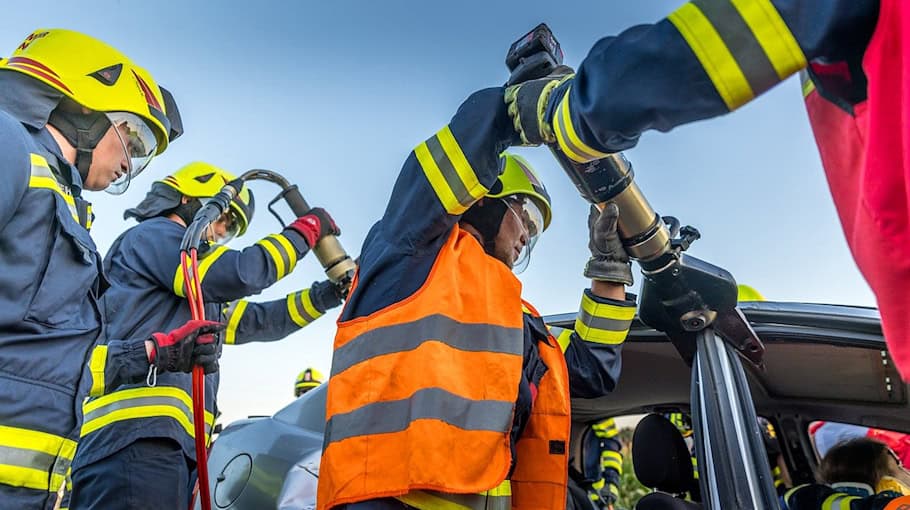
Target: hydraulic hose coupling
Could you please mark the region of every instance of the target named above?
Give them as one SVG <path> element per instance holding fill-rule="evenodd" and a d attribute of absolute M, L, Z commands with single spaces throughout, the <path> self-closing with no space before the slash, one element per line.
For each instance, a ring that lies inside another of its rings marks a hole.
<path fill-rule="evenodd" d="M 336 283 L 344 283 L 349 284 L 356 270 L 356 264 L 345 251 L 340 242 L 336 236 L 324 236 L 316 245 L 313 249 L 313 251 L 325 271 L 325 273 L 330 280 Z"/>
<path fill-rule="evenodd" d="M 660 258 L 670 252 L 670 231 L 651 206 L 634 181 L 634 176 L 631 164 L 622 153 L 614 153 L 604 158 L 586 163 L 578 163 L 571 160 L 557 147 L 550 147 L 563 168 L 584 198 L 600 207 L 607 202 L 613 202 L 617 204 L 620 214 L 618 228 L 619 234 L 629 255 L 644 265 Z"/>

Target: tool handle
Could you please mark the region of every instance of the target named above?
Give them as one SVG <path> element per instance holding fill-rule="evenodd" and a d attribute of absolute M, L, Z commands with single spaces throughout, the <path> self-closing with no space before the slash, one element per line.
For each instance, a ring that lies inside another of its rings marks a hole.
<path fill-rule="evenodd" d="M 283 197 L 286 202 L 295 216 L 299 217 L 303 216 L 309 212 L 311 208 L 298 189 L 297 185 L 291 185 L 283 191 Z"/>

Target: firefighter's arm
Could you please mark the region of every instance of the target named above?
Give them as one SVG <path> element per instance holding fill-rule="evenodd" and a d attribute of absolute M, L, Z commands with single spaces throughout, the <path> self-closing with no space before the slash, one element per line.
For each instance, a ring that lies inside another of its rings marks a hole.
<path fill-rule="evenodd" d="M 596 398 L 611 392 L 615 388 L 621 369 L 621 349 L 626 337 L 636 310 L 634 296 L 630 295 L 623 299 L 615 299 L 598 296 L 591 290 L 585 290 L 577 317 L 573 329 L 560 330 L 554 327 L 554 334 L 564 352 L 569 372 L 570 393 L 573 398 Z"/>
<path fill-rule="evenodd" d="M 593 485 L 609 503 L 615 502 L 619 495 L 619 490 L 623 469 L 622 464 L 623 460 L 622 445 L 618 439 L 619 432 L 614 420 L 610 418 L 593 426 L 593 430 L 600 443 L 601 454 L 600 463 L 602 478 Z"/>
<path fill-rule="evenodd" d="M 239 300 L 230 303 L 224 308 L 222 322 L 226 323 L 225 344 L 242 344 L 252 342 L 269 342 L 279 340 L 308 325 L 323 315 L 326 311 L 341 304 L 341 297 L 334 284 L 327 280 L 314 283 L 310 288 L 289 294 L 285 298 L 263 303 L 258 303 Z"/>
<path fill-rule="evenodd" d="M 20 124 L 6 114 L 0 114 L 0 166 L 3 170 L 4 176 L 4 185 L 0 187 L 0 232 L 6 225 L 15 213 L 30 183 L 30 169 L 33 163 Z"/>
<path fill-rule="evenodd" d="M 720 115 L 738 108 L 803 68 L 813 59 L 844 60 L 862 54 L 874 30 L 878 9 L 877 0 L 697 0 L 685 4 L 657 24 L 637 26 L 597 42 L 579 67 L 576 76 L 550 94 L 546 116 L 561 148 L 571 159 L 581 162 L 602 158 L 605 154 L 633 147 L 643 131 L 651 129 L 666 131 L 683 124 Z"/>
<path fill-rule="evenodd" d="M 501 172 L 499 154 L 512 143 L 514 135 L 503 99 L 503 88 L 492 88 L 476 92 L 462 104 L 448 125 L 420 144 L 409 154 L 393 189 L 389 204 L 378 226 L 380 235 L 405 255 L 418 254 L 442 243 L 446 235 L 467 209 L 486 194 Z"/>
<path fill-rule="evenodd" d="M 199 276 L 201 280 L 203 297 L 208 302 L 228 302 L 259 293 L 287 275 L 295 268 L 297 263 L 309 250 L 303 236 L 288 228 L 280 233 L 272 234 L 241 250 L 235 250 L 222 246 L 214 246 L 200 258 L 198 264 Z M 164 284 L 178 296 L 185 297 L 184 277 L 180 257 L 171 247 L 165 255 L 171 262 L 160 276 Z"/>
<path fill-rule="evenodd" d="M 146 343 L 146 339 L 127 341 L 113 340 L 103 344 L 96 345 L 92 350 L 87 367 L 90 384 L 89 396 L 94 397 L 100 396 L 114 390 L 120 385 L 137 383 L 145 379 L 148 375 L 150 366 L 148 349 Z"/>

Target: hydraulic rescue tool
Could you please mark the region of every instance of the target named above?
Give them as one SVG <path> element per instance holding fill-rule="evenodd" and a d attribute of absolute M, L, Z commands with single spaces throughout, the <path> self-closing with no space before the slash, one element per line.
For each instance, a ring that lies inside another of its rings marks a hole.
<path fill-rule="evenodd" d="M 271 170 L 253 169 L 227 184 L 197 212 L 192 223 L 188 227 L 181 244 L 181 257 L 186 293 L 193 319 L 204 319 L 204 304 L 198 266 L 198 249 L 206 231 L 228 208 L 230 203 L 242 188 L 245 182 L 253 180 L 265 180 L 278 185 L 282 190 L 268 205 L 268 209 L 282 225 L 287 226 L 273 206 L 280 200 L 284 200 L 295 216 L 299 217 L 308 213 L 311 209 L 296 185 L 290 184 L 283 176 Z M 202 510 L 211 510 L 211 503 L 207 465 L 207 450 L 204 415 L 205 405 L 205 379 L 202 367 L 193 368 L 193 389 L 192 394 L 199 494 Z M 329 235 L 322 238 L 312 249 L 329 279 L 341 289 L 344 295 L 349 290 L 356 270 L 356 264 L 345 251 L 336 236 Z"/>
<path fill-rule="evenodd" d="M 629 255 L 640 264 L 644 278 L 638 314 L 642 322 L 666 334 L 692 370 L 690 402 L 697 441 L 698 478 L 706 509 L 738 508 L 746 510 L 777 509 L 779 504 L 768 463 L 756 459 L 766 459 L 766 454 L 741 356 L 761 367 L 764 346 L 737 305 L 737 287 L 733 276 L 725 270 L 684 253 L 700 235 L 696 229 L 681 225 L 675 218 L 658 216 L 633 180 L 632 165 L 620 152 L 591 162 L 579 163 L 568 158 L 554 142 L 549 148 L 584 198 L 599 207 L 611 201 L 617 204 L 620 212 L 618 231 Z M 558 73 L 557 67 L 562 65 L 562 53 L 555 38 L 546 25 L 541 24 L 511 46 L 506 62 L 512 74 L 507 86 Z"/>
<path fill-rule="evenodd" d="M 601 207 L 608 202 L 616 203 L 620 212 L 618 231 L 629 255 L 640 264 L 644 278 L 640 311 L 641 321 L 668 334 L 685 359 L 690 363 L 695 351 L 694 334 L 712 325 L 723 338 L 754 363 L 760 364 L 764 348 L 738 308 L 736 283 L 732 275 L 723 269 L 683 253 L 701 235 L 694 227 L 683 226 L 673 217 L 661 217 L 656 213 L 634 181 L 632 165 L 621 152 L 611 154 L 604 158 L 585 163 L 573 162 L 556 143 L 548 146 L 584 199 Z M 512 44 L 505 61 L 511 73 L 507 86 L 545 77 L 563 64 L 563 54 L 559 44 L 546 24 L 541 24 Z"/>

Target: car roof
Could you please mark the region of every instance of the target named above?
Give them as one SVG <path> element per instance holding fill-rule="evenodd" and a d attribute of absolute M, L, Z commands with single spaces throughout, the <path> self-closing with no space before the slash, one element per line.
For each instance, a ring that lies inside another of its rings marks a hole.
<path fill-rule="evenodd" d="M 740 308 L 766 346 L 763 368 L 742 360 L 757 412 L 766 416 L 800 416 L 803 421 L 831 420 L 910 431 L 907 386 L 902 382 L 886 350 L 877 310 L 868 307 L 766 301 L 741 303 Z M 647 412 L 664 407 L 687 407 L 690 399 L 691 371 L 665 335 L 645 325 L 636 317 L 623 350 L 621 378 L 614 392 L 598 399 L 573 400 L 573 418 L 577 421 L 592 421 L 609 416 Z M 572 328 L 576 314 L 562 314 L 545 317 L 550 325 Z"/>

